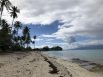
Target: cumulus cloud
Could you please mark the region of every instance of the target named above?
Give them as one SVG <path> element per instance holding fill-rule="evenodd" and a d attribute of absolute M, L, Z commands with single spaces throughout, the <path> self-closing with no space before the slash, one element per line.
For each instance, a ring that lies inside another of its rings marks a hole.
<path fill-rule="evenodd" d="M 40 37 L 51 38 L 55 38 L 57 36 L 53 35 L 50 35 L 44 34 L 38 37 Z"/>
<path fill-rule="evenodd" d="M 76 12 L 78 8 L 76 7 L 78 4 L 79 6 L 82 1 L 80 0 L 54 0 L 56 1 L 51 0 L 47 1 L 49 0 L 10 0 L 14 5 L 19 6 L 17 7 L 21 9 L 21 12 L 18 19 L 19 20 L 25 23 L 32 23 L 37 24 L 35 23 L 45 24 L 49 24 L 56 20 L 63 20 L 64 22 L 64 18 L 66 22 L 66 17 L 71 16 L 68 18 L 72 17 L 73 13 L 75 13 L 75 10 Z"/>
<path fill-rule="evenodd" d="M 75 37 L 78 36 L 88 36 L 94 38 L 91 41 L 95 39 L 100 41 L 102 41 L 98 39 L 103 39 L 103 21 L 102 23 L 103 17 L 103 0 L 54 0 L 56 1 L 52 0 L 10 0 L 13 4 L 17 6 L 21 9 L 21 14 L 20 12 L 19 16 L 17 20 L 23 21 L 21 22 L 25 23 L 42 24 L 49 24 L 57 20 L 58 20 L 64 23 L 64 24 L 59 26 L 58 29 L 59 30 L 51 35 L 53 36 L 49 35 L 44 35 L 42 36 L 49 37 L 54 37 L 54 36 L 60 39 L 63 39 L 64 41 L 68 41 L 68 43 L 72 43 L 76 42 Z M 8 19 L 9 20 L 11 19 L 5 14 L 3 17 Z"/>

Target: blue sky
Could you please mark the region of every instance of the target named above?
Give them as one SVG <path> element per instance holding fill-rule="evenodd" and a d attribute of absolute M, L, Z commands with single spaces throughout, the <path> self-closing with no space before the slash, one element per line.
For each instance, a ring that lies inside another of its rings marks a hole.
<path fill-rule="evenodd" d="M 31 28 L 30 29 L 32 35 L 35 34 L 38 36 L 39 36 L 44 34 L 49 35 L 58 31 L 58 26 L 63 24 L 64 23 L 60 23 L 57 19 L 57 21 L 55 21 L 52 23 L 48 25 L 34 24 L 30 24 L 27 26 Z"/>
<path fill-rule="evenodd" d="M 55 21 L 52 23 L 48 25 L 34 24 L 27 24 L 30 29 L 30 33 L 32 38 L 35 34 L 37 36 L 36 43 L 36 47 L 51 46 L 49 47 L 56 46 L 62 46 L 63 43 L 64 45 L 64 41 L 61 39 L 56 39 L 55 35 L 54 37 L 51 37 L 47 36 L 47 37 L 44 35 L 51 35 L 56 32 L 58 31 L 58 27 L 61 25 L 63 25 L 63 23 L 61 23 L 61 22 L 57 20 L 58 21 Z M 33 48 L 33 45 L 32 46 Z"/>
<path fill-rule="evenodd" d="M 56 46 L 60 46 L 64 48 L 65 49 L 69 49 L 68 45 L 69 46 L 69 45 L 70 44 L 76 42 L 82 42 L 86 40 L 91 39 L 90 37 L 85 36 L 81 37 L 83 36 L 76 36 L 70 39 L 72 40 L 69 41 L 69 44 L 68 44 L 68 42 L 63 40 L 63 39 L 58 38 L 54 35 L 53 34 L 57 32 L 58 32 L 60 26 L 61 26 L 65 23 L 63 23 L 58 20 L 54 21 L 53 23 L 45 25 L 39 24 L 25 24 L 28 25 L 29 29 L 30 27 L 30 33 L 32 38 L 35 34 L 37 37 L 36 41 L 35 39 L 36 43 L 36 47 L 40 47 L 49 46 L 49 47 Z M 32 48 L 33 47 L 35 46 L 31 44 Z"/>
<path fill-rule="evenodd" d="M 24 24 L 28 25 L 31 29 L 31 34 L 32 36 L 36 34 L 37 36 L 36 42 L 36 46 L 38 47 L 47 46 L 45 45 L 52 46 L 57 45 L 61 46 L 65 49 L 67 49 L 89 46 L 98 46 L 103 45 L 103 8 L 103 0 L 10 0 L 11 2 L 21 10 L 20 13 L 19 15 L 18 13 L 18 18 L 14 20 L 16 21 L 20 21 Z M 12 17 L 11 19 L 9 15 L 4 9 L 3 17 L 5 20 L 6 18 L 8 22 L 12 22 Z M 33 48 L 33 45 L 32 46 Z"/>

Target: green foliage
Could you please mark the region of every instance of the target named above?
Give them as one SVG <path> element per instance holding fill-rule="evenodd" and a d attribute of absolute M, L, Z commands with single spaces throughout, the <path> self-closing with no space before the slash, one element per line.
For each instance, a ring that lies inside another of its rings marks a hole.
<path fill-rule="evenodd" d="M 6 21 L 4 20 L 2 20 L 2 23 L 0 31 L 0 49 L 2 50 L 6 50 L 10 48 L 11 48 L 12 44 L 11 38 L 12 40 L 12 35 L 10 34 L 11 32 L 10 28 Z"/>
<path fill-rule="evenodd" d="M 13 7 L 9 10 L 11 10 L 10 14 L 12 15 L 9 15 L 13 18 L 12 23 L 12 25 L 13 27 L 14 19 L 18 17 L 17 13 L 20 13 L 20 10 L 15 6 L 11 6 Z"/>
<path fill-rule="evenodd" d="M 17 18 L 18 17 L 17 13 L 20 13 L 20 10 L 15 6 L 11 6 L 13 7 L 9 10 L 11 10 L 10 15 L 11 13 L 11 17 L 13 17 L 13 19 Z"/>
<path fill-rule="evenodd" d="M 8 23 L 4 20 L 2 20 L 2 22 L 0 32 L 0 50 L 4 51 L 9 50 L 15 51 L 30 50 L 31 51 L 32 50 L 30 46 L 29 47 L 30 43 L 32 43 L 29 29 L 27 26 L 22 29 L 23 31 L 23 36 L 19 36 L 18 34 L 18 30 L 21 28 L 18 28 L 22 26 L 18 23 L 20 22 L 16 22 L 15 25 L 17 26 L 14 26 L 14 30 L 12 32 L 12 29 Z M 27 48 L 25 48 L 25 45 L 27 45 Z"/>
<path fill-rule="evenodd" d="M 28 48 L 31 41 L 30 32 L 28 27 L 26 27 L 28 26 L 24 27 L 23 32 L 23 38 L 24 44 L 28 45 L 27 46 Z"/>
<path fill-rule="evenodd" d="M 42 51 L 49 51 L 51 49 L 47 46 L 46 46 L 42 48 Z"/>
<path fill-rule="evenodd" d="M 4 9 L 5 6 L 8 11 L 9 11 L 11 6 L 12 6 L 11 2 L 8 0 L 0 0 L 0 5 L 1 17 Z"/>
<path fill-rule="evenodd" d="M 27 47 L 26 50 L 27 51 L 32 51 L 32 48 L 31 47 Z"/>
<path fill-rule="evenodd" d="M 59 46 L 55 46 L 50 48 L 47 46 L 44 47 L 40 50 L 45 51 L 58 51 L 63 50 L 62 47 Z"/>
<path fill-rule="evenodd" d="M 0 12 L 1 12 L 0 16 L 1 14 L 0 19 L 0 50 L 4 51 L 5 50 L 10 50 L 14 51 L 23 50 L 32 50 L 32 48 L 30 46 L 31 43 L 34 44 L 34 48 L 35 46 L 35 39 L 37 38 L 36 34 L 34 37 L 33 35 L 33 40 L 31 40 L 30 30 L 27 26 L 23 27 L 22 26 L 21 22 L 18 21 L 14 22 L 14 19 L 18 17 L 17 13 L 21 12 L 20 11 L 16 6 L 13 6 L 9 0 L 0 0 Z M 4 8 L 6 8 L 10 15 L 13 19 L 12 21 L 12 25 L 10 25 L 5 21 L 7 20 L 2 19 L 2 16 Z M 58 50 L 62 50 L 62 48 L 58 46 L 57 46 L 50 48 L 47 46 L 46 46 L 41 49 L 33 49 L 36 50 L 40 50 L 47 51 L 52 50 L 50 51 L 55 50 L 53 51 Z M 22 30 L 22 35 L 21 37 L 18 33 L 19 30 Z"/>
<path fill-rule="evenodd" d="M 23 50 L 32 50 L 30 46 L 30 43 L 36 44 L 34 43 L 36 42 L 31 40 L 30 32 L 30 30 L 27 26 L 23 28 L 22 29 L 22 25 L 21 22 L 18 21 L 14 22 L 14 19 L 18 17 L 18 13 L 20 13 L 20 10 L 15 6 L 13 6 L 9 0 L 0 0 L 0 13 L 1 11 L 0 18 L 0 50 L 3 51 L 10 50 L 14 51 Z M 4 8 L 6 8 L 10 15 L 13 19 L 12 21 L 12 25 L 10 25 L 5 21 L 7 20 L 2 19 L 2 15 L 4 10 Z M 22 36 L 19 35 L 18 32 L 21 28 L 22 32 Z M 35 41 L 36 38 L 36 36 L 33 37 Z"/>
<path fill-rule="evenodd" d="M 15 44 L 11 46 L 13 47 L 9 50 L 16 51 L 22 51 L 26 49 L 22 46 Z"/>
<path fill-rule="evenodd" d="M 49 50 L 57 50 L 55 51 L 63 50 L 60 46 L 56 46 L 54 47 L 53 47 Z"/>

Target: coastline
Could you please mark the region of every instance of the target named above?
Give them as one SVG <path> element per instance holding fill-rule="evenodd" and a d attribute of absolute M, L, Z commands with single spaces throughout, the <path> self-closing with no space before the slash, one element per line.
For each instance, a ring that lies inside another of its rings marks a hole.
<path fill-rule="evenodd" d="M 75 58 L 70 61 L 59 58 L 53 57 L 49 57 L 52 58 L 58 63 L 64 66 L 64 68 L 65 66 L 67 70 L 71 73 L 73 77 L 103 77 L 103 66 L 100 64 L 88 61 L 84 60 L 81 60 L 77 58 Z M 46 55 L 48 56 L 47 53 Z"/>
<path fill-rule="evenodd" d="M 72 62 L 57 58 L 53 57 L 49 57 L 47 54 L 43 54 L 39 52 L 35 52 L 31 51 L 33 52 L 18 52 L 12 53 L 0 54 L 0 77 L 103 77 L 102 74 L 103 76 L 102 72 L 103 74 L 102 70 L 101 72 L 99 71 L 93 72 L 86 70 L 88 69 L 83 68 L 79 65 L 76 63 Z"/>
<path fill-rule="evenodd" d="M 103 70 L 99 71 L 100 70 L 96 71 L 91 71 L 86 69 L 88 68 L 85 68 L 79 65 L 78 63 L 72 62 L 65 60 L 61 59 L 57 59 L 57 62 L 61 64 L 67 68 L 68 70 L 69 71 L 70 71 L 73 76 L 74 77 L 103 77 Z M 88 67 L 90 66 L 89 64 Z"/>

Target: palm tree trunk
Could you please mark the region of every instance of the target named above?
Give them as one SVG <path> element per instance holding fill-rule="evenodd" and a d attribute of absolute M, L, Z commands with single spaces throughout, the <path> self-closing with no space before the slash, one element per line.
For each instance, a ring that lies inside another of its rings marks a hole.
<path fill-rule="evenodd" d="M 17 35 L 18 37 L 18 33 L 19 29 L 17 27 Z"/>
<path fill-rule="evenodd" d="M 36 39 L 35 37 L 34 47 L 35 49 L 36 43 Z"/>
<path fill-rule="evenodd" d="M 0 25 L 2 25 L 2 16 L 3 10 L 1 9 L 0 21 Z"/>
<path fill-rule="evenodd" d="M 34 44 L 34 50 L 35 48 L 35 42 Z"/>
<path fill-rule="evenodd" d="M 13 27 L 14 19 L 13 17 L 12 23 L 12 27 Z"/>

